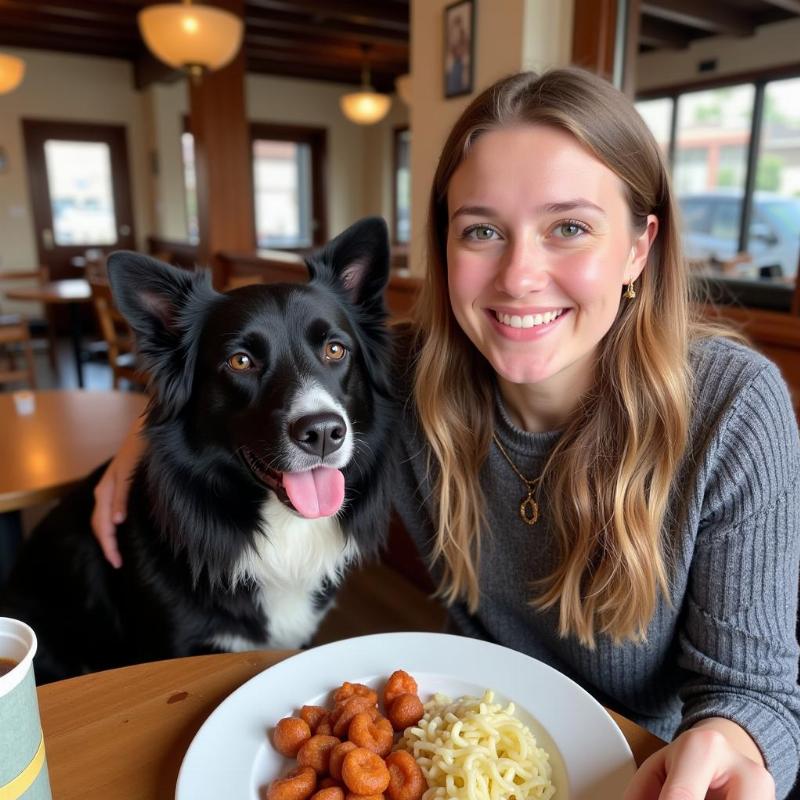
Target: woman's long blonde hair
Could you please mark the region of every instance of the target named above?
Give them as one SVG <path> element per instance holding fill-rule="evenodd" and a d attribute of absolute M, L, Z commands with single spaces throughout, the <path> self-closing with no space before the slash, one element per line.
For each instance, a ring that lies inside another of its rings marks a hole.
<path fill-rule="evenodd" d="M 658 145 L 630 102 L 604 80 L 577 69 L 559 69 L 540 75 L 526 72 L 501 80 L 479 95 L 462 114 L 444 146 L 431 190 L 428 223 L 429 267 L 415 316 L 419 336 L 414 386 L 416 406 L 436 477 L 437 532 L 431 558 L 444 569 L 439 593 L 450 603 L 463 598 L 473 612 L 479 603 L 478 570 L 484 499 L 479 480 L 480 469 L 487 456 L 494 427 L 492 369 L 457 325 L 448 298 L 446 248 L 448 219 L 447 190 L 452 175 L 482 133 L 510 125 L 541 124 L 565 130 L 623 181 L 634 232 L 641 233 L 651 212 L 659 219 L 659 229 L 639 282 L 635 301 L 622 302 L 616 320 L 599 346 L 595 387 L 580 402 L 547 460 L 541 488 L 560 547 L 560 561 L 554 572 L 541 582 L 532 601 L 540 610 L 558 606 L 560 635 L 574 635 L 591 648 L 598 632 L 616 639 L 643 640 L 660 592 L 669 599 L 669 548 L 662 535 L 673 478 L 686 448 L 691 396 L 688 346 L 692 333 L 687 287 L 668 176 Z"/>

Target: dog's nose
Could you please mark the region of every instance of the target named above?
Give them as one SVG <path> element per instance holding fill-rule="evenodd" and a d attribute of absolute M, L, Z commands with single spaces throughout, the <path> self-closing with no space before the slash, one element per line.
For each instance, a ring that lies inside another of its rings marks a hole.
<path fill-rule="evenodd" d="M 294 420 L 289 427 L 289 434 L 291 438 L 300 448 L 309 453 L 323 458 L 339 449 L 344 441 L 346 430 L 346 425 L 343 419 L 337 414 L 329 412 L 304 415 Z"/>

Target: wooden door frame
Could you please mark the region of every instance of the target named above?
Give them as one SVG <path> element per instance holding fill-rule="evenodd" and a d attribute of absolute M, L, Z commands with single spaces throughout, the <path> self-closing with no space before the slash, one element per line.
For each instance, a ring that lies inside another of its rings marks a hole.
<path fill-rule="evenodd" d="M 45 247 L 42 233 L 45 228 L 53 229 L 52 208 L 47 200 L 49 189 L 43 197 L 37 187 L 47 186 L 46 164 L 44 156 L 44 142 L 51 139 L 94 142 L 103 141 L 108 143 L 111 161 L 112 186 L 117 232 L 123 224 L 130 228 L 130 241 L 136 243 L 136 234 L 133 213 L 132 187 L 126 125 L 118 124 L 23 118 L 22 124 L 35 236 L 39 263 L 48 264 L 48 256 L 52 251 Z M 93 245 L 75 245 L 77 255 Z M 67 277 L 55 273 L 52 278 Z"/>

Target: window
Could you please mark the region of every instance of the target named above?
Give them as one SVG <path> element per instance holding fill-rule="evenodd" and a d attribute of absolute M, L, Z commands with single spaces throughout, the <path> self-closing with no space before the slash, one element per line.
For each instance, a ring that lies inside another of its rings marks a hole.
<path fill-rule="evenodd" d="M 409 128 L 396 128 L 394 135 L 394 238 L 396 243 L 405 244 L 410 241 L 410 132 Z"/>
<path fill-rule="evenodd" d="M 732 260 L 738 253 L 747 252 L 748 259 L 720 277 L 762 281 L 791 286 L 795 282 L 800 254 L 800 77 L 739 83 L 638 101 L 636 106 L 670 162 L 674 188 L 682 213 L 684 249 L 688 258 L 706 260 L 711 265 Z"/>
<path fill-rule="evenodd" d="M 323 192 L 326 131 L 322 129 L 256 123 L 251 125 L 253 189 L 256 235 L 256 246 L 261 249 L 273 248 L 306 250 L 323 243 L 327 237 L 327 230 Z M 198 234 L 196 180 L 193 135 L 184 131 L 181 140 L 183 159 L 187 215 L 187 233 L 190 240 L 196 241 Z"/>
<path fill-rule="evenodd" d="M 193 135 L 187 131 L 181 134 L 181 146 L 183 162 L 184 187 L 186 210 L 186 225 L 189 242 L 196 243 L 199 239 L 199 231 L 197 205 L 196 178 L 194 154 L 194 142 Z"/>
<path fill-rule="evenodd" d="M 258 248 L 303 248 L 312 246 L 313 218 L 311 212 L 311 157 L 309 144 L 303 143 L 257 138 L 253 142 L 253 158 L 256 238 Z"/>
<path fill-rule="evenodd" d="M 759 213 L 750 229 L 751 251 L 758 254 L 758 260 L 770 277 L 789 282 L 795 281 L 800 257 L 800 78 L 769 82 L 765 87 L 763 113 L 756 174 L 754 207 Z"/>
<path fill-rule="evenodd" d="M 636 102 L 636 108 L 647 124 L 666 157 L 669 157 L 671 138 L 674 102 L 672 98 L 661 98 L 652 100 Z"/>
<path fill-rule="evenodd" d="M 44 142 L 44 150 L 47 180 L 52 214 L 54 241 L 57 246 L 114 245 L 117 241 L 117 228 L 113 194 L 110 146 L 104 142 L 69 141 L 49 139 Z"/>

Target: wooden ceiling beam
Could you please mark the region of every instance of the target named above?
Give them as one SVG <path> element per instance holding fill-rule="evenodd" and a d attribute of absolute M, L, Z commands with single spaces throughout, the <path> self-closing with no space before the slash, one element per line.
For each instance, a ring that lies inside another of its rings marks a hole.
<path fill-rule="evenodd" d="M 408 5 L 398 4 L 377 3 L 372 0 L 248 0 L 246 15 L 252 7 L 275 11 L 300 12 L 324 20 L 337 20 L 370 28 L 404 31 L 408 33 L 410 26 L 410 11 Z"/>
<path fill-rule="evenodd" d="M 744 36 L 751 35 L 755 28 L 755 23 L 750 15 L 731 6 L 711 0 L 641 0 L 641 12 L 649 16 L 716 34 L 726 34 L 736 36 Z"/>
<path fill-rule="evenodd" d="M 108 41 L 122 42 L 126 45 L 142 43 L 137 27 L 111 24 L 93 19 L 81 19 L 57 17 L 30 10 L 10 10 L 4 6 L 0 6 L 0 27 L 12 27 L 18 30 L 28 30 L 34 33 L 48 36 L 71 37 L 82 39 L 101 37 Z"/>
<path fill-rule="evenodd" d="M 314 64 L 306 63 L 289 64 L 283 61 L 261 57 L 255 58 L 248 56 L 247 61 L 247 68 L 249 73 L 271 75 L 351 85 L 355 88 L 360 82 L 360 71 L 356 69 L 321 67 Z M 386 73 L 374 73 L 372 77 L 373 86 L 377 91 L 390 93 L 394 91 L 394 81 L 399 73 L 392 74 Z"/>
<path fill-rule="evenodd" d="M 792 13 L 793 14 L 800 16 L 800 0 L 765 0 L 768 4 Z"/>
<path fill-rule="evenodd" d="M 260 48 L 246 47 L 246 54 L 248 58 L 258 62 L 280 62 L 291 68 L 300 68 L 307 64 L 312 63 L 316 69 L 323 71 L 330 69 L 341 69 L 348 77 L 345 82 L 357 84 L 361 84 L 361 62 L 335 58 L 331 59 L 316 57 L 311 63 L 306 53 L 288 50 L 279 50 L 275 48 Z M 395 76 L 408 72 L 408 62 L 395 62 L 393 63 L 384 63 L 371 69 L 371 81 L 374 85 L 380 76 L 390 75 Z"/>
<path fill-rule="evenodd" d="M 304 40 L 291 41 L 277 36 L 270 36 L 248 31 L 245 36 L 245 45 L 248 50 L 261 48 L 283 53 L 289 58 L 307 61 L 309 60 L 331 62 L 341 61 L 362 64 L 364 57 L 360 48 L 354 43 L 347 45 L 336 45 L 307 36 Z M 382 67 L 392 68 L 396 65 L 408 64 L 408 51 L 404 48 L 375 48 L 369 52 L 369 64 L 372 69 L 378 69 Z"/>
<path fill-rule="evenodd" d="M 638 39 L 641 44 L 658 49 L 664 49 L 677 50 L 686 48 L 692 39 L 682 30 L 663 21 L 656 23 L 652 18 L 642 17 Z"/>
<path fill-rule="evenodd" d="M 408 49 L 408 31 L 397 29 L 388 30 L 378 27 L 368 27 L 340 21 L 328 21 L 324 24 L 314 25 L 291 14 L 257 8 L 248 9 L 247 30 L 265 30 L 303 37 L 311 33 L 316 36 L 345 41 L 355 41 L 373 44 L 403 45 Z"/>
<path fill-rule="evenodd" d="M 57 36 L 53 37 L 27 30 L 22 30 L 0 26 L 0 45 L 60 52 L 125 59 L 132 57 L 111 41 L 103 41 L 95 38 L 61 37 Z"/>
<path fill-rule="evenodd" d="M 135 21 L 136 10 L 129 7 L 122 7 L 113 2 L 107 2 L 103 0 L 81 0 L 80 4 L 72 0 L 42 0 L 36 4 L 34 13 L 43 20 L 48 15 L 79 20 L 90 20 L 112 24 L 129 24 Z M 0 15 L 7 9 L 14 10 L 33 11 L 30 0 L 3 0 L 0 4 Z"/>

